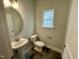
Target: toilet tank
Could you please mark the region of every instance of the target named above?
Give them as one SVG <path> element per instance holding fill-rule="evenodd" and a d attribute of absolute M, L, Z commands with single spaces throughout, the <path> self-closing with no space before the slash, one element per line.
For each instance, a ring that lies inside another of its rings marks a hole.
<path fill-rule="evenodd" d="M 32 42 L 35 42 L 37 39 L 37 35 L 35 35 L 37 34 L 33 35 L 30 37 Z"/>

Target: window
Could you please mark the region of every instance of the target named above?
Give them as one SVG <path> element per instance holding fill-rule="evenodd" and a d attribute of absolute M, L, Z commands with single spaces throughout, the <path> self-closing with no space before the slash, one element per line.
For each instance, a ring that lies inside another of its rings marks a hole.
<path fill-rule="evenodd" d="M 54 26 L 54 10 L 44 10 L 43 14 L 43 18 L 42 27 L 53 28 Z"/>

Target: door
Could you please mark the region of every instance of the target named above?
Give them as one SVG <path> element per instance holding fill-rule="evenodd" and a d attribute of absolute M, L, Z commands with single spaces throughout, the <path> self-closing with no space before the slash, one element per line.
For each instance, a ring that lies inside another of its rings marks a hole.
<path fill-rule="evenodd" d="M 7 13 L 6 16 L 8 29 L 9 34 L 10 38 L 11 43 L 12 42 L 14 38 L 14 30 L 13 26 L 12 15 Z"/>

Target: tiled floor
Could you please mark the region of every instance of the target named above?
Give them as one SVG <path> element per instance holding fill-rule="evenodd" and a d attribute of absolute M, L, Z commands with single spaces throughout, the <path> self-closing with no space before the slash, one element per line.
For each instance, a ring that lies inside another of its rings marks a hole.
<path fill-rule="evenodd" d="M 35 51 L 35 52 L 31 57 L 31 59 L 62 59 L 61 56 L 61 54 L 60 53 L 47 48 L 44 48 L 44 51 L 41 53 L 39 53 Z"/>
<path fill-rule="evenodd" d="M 41 53 L 38 52 L 33 49 L 32 49 L 26 53 L 25 58 L 26 59 L 62 59 L 61 56 L 61 54 L 60 53 L 55 51 L 45 47 L 43 48 L 43 52 Z M 19 56 L 16 54 L 13 59 L 19 59 Z"/>

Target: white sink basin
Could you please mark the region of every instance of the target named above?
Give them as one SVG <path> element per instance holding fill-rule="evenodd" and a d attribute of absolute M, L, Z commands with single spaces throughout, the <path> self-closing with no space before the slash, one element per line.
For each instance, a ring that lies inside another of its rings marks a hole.
<path fill-rule="evenodd" d="M 17 49 L 23 46 L 28 43 L 28 40 L 23 38 L 22 40 L 21 38 L 18 42 L 14 42 L 16 41 L 11 42 L 12 49 Z"/>

